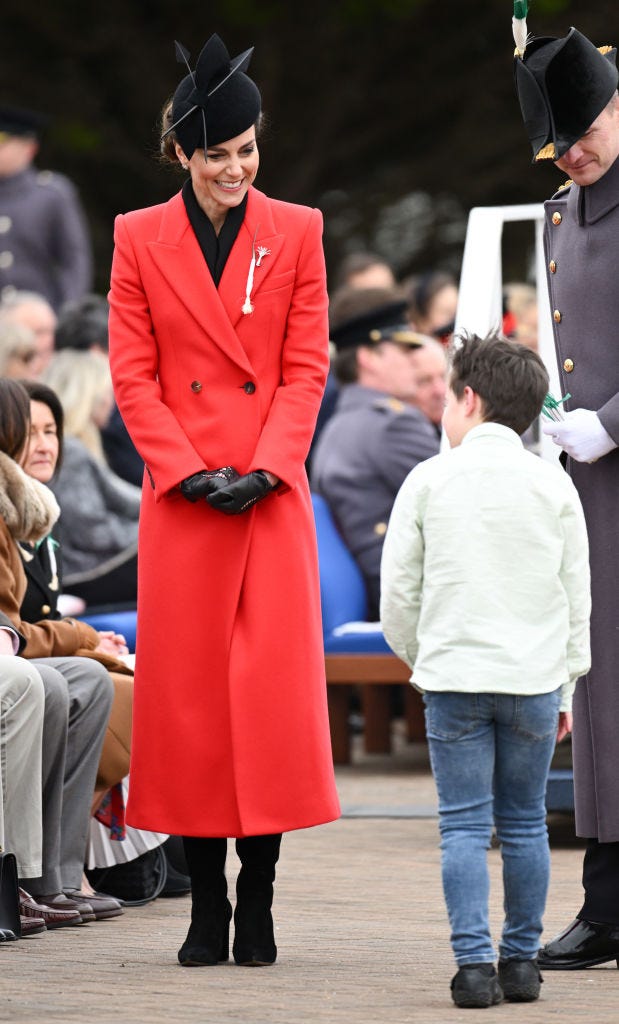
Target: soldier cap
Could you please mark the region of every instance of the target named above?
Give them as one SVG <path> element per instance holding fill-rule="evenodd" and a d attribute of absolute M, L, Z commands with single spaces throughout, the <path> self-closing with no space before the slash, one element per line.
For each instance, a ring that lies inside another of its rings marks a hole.
<path fill-rule="evenodd" d="M 410 346 L 412 348 L 422 347 L 427 339 L 419 333 L 412 330 L 406 322 L 407 303 L 403 301 L 393 301 L 359 315 L 346 319 L 330 330 L 330 337 L 338 350 L 360 346 L 369 346 L 387 341 Z"/>

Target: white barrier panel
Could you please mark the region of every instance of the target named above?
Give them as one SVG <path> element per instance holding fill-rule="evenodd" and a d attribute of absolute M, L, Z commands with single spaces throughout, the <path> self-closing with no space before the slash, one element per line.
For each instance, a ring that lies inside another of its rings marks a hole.
<path fill-rule="evenodd" d="M 559 383 L 546 278 L 543 245 L 543 204 L 523 204 L 497 207 L 478 207 L 470 210 L 459 287 L 459 298 L 456 319 L 456 332 L 467 331 L 483 335 L 502 325 L 502 266 L 501 249 L 503 226 L 506 222 L 533 221 L 535 232 L 535 261 L 538 310 L 538 350 L 549 372 L 551 393 L 559 399 Z M 560 450 L 549 438 L 541 434 L 541 455 L 552 461 L 557 461 Z"/>

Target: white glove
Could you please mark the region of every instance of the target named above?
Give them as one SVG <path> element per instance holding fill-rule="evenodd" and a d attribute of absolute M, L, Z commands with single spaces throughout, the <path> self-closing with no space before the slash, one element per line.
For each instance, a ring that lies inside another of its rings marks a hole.
<path fill-rule="evenodd" d="M 619 446 L 608 434 L 595 411 L 580 408 L 565 413 L 562 421 L 546 421 L 542 423 L 542 430 L 544 434 L 551 436 L 553 441 L 564 450 L 570 457 L 579 462 L 593 462 Z"/>

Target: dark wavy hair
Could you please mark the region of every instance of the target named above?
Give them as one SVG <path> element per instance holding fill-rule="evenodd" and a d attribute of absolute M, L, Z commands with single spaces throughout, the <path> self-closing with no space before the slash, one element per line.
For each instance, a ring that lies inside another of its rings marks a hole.
<path fill-rule="evenodd" d="M 505 425 L 521 435 L 539 415 L 549 386 L 548 372 L 538 354 L 524 345 L 506 340 L 499 332 L 493 332 L 482 338 L 474 334 L 463 334 L 457 339 L 452 351 L 449 384 L 457 399 L 461 398 L 467 385 L 480 396 L 484 405 L 484 421 Z"/>
<path fill-rule="evenodd" d="M 29 435 L 30 425 L 30 401 L 27 391 L 21 382 L 8 378 L 0 378 L 0 450 L 18 462 L 24 450 Z"/>

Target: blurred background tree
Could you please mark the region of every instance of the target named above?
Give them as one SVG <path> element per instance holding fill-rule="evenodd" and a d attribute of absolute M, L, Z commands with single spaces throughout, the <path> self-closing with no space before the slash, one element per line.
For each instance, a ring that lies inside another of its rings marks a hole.
<path fill-rule="evenodd" d="M 3 11 L 0 71 L 1 100 L 41 110 L 51 119 L 37 164 L 66 173 L 78 186 L 93 232 L 99 292 L 107 292 L 115 213 L 167 200 L 180 186 L 180 177 L 158 165 L 158 113 L 183 73 L 174 58 L 173 39 L 180 39 L 196 57 L 208 34 L 218 30 L 233 55 L 255 44 L 251 73 L 260 86 L 270 125 L 261 145 L 262 164 L 257 185 L 275 197 L 319 206 L 326 216 L 325 243 L 330 274 L 346 251 L 366 246 L 389 258 L 400 276 L 435 266 L 458 272 L 468 211 L 472 206 L 540 201 L 563 181 L 553 165 L 531 167 L 529 149 L 512 83 L 511 0 L 347 0 L 301 4 L 277 0 L 230 0 L 205 4 L 203 0 L 108 0 L 105 4 L 83 0 L 32 0 Z M 573 23 L 599 45 L 619 39 L 616 0 L 533 0 L 528 27 L 536 34 L 564 35 Z"/>

